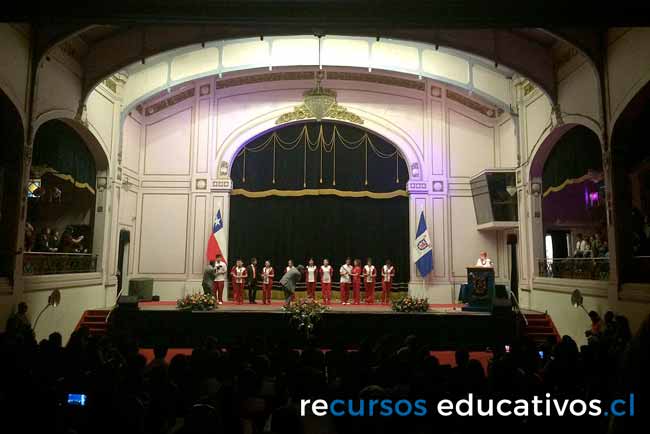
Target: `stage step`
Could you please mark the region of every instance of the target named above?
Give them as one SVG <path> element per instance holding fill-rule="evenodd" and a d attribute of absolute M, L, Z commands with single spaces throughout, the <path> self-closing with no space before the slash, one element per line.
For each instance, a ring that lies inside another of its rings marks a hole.
<path fill-rule="evenodd" d="M 560 340 L 560 336 L 550 316 L 545 313 L 535 313 L 531 314 L 526 314 L 526 318 L 528 322 L 527 326 L 522 320 L 522 328 L 521 332 L 523 336 L 527 336 L 537 344 L 541 344 L 546 343 L 549 337 L 553 337 L 556 343 Z"/>
<path fill-rule="evenodd" d="M 81 326 L 86 327 L 91 335 L 96 336 L 101 336 L 106 335 L 107 329 L 107 324 L 106 322 L 110 309 L 92 309 L 84 312 L 75 330 L 78 330 Z"/>

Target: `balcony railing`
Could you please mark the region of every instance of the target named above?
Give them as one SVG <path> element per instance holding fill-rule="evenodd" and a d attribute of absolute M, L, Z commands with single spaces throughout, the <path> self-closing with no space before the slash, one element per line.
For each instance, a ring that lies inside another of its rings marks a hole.
<path fill-rule="evenodd" d="M 23 260 L 23 275 L 39 275 L 58 274 L 95 272 L 97 268 L 97 255 L 81 253 L 32 252 L 25 252 Z"/>
<path fill-rule="evenodd" d="M 595 280 L 605 281 L 609 279 L 609 258 L 603 257 L 598 257 L 594 258 L 570 258 L 538 259 L 538 277 L 572 279 Z"/>

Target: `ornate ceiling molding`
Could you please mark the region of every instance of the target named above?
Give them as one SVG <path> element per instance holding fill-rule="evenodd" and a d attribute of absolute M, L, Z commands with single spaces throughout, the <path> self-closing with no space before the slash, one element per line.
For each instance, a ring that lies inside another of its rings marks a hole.
<path fill-rule="evenodd" d="M 449 89 L 446 90 L 447 99 L 454 101 L 482 114 L 487 117 L 492 118 L 497 118 L 503 113 L 502 109 L 480 103 L 473 99 L 469 97 Z"/>
<path fill-rule="evenodd" d="M 346 108 L 335 103 L 324 116 L 326 118 L 345 121 L 357 124 L 363 124 L 364 122 L 361 117 L 351 112 Z M 276 120 L 276 124 L 278 125 L 294 121 L 315 118 L 304 103 L 295 107 L 293 111 L 282 115 Z"/>
<path fill-rule="evenodd" d="M 145 116 L 150 116 L 155 114 L 165 109 L 173 106 L 187 99 L 194 97 L 195 93 L 195 88 L 193 87 L 179 93 L 157 102 L 143 109 Z M 136 109 L 142 114 L 142 110 L 139 105 Z"/>

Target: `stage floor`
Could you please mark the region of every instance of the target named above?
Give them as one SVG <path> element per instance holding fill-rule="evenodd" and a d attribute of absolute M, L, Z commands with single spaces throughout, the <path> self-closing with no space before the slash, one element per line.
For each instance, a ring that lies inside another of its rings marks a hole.
<path fill-rule="evenodd" d="M 326 349 L 338 343 L 354 347 L 365 341 L 375 342 L 389 335 L 405 337 L 413 334 L 433 350 L 447 350 L 465 348 L 480 351 L 510 342 L 514 336 L 517 323 L 513 314 L 508 310 L 495 313 L 462 311 L 462 305 L 442 304 L 432 305 L 428 312 L 413 312 L 407 313 L 393 312 L 390 306 L 378 304 L 344 305 L 335 302 L 322 317 L 310 339 L 312 343 Z M 296 329 L 282 309 L 283 303 L 278 300 L 269 305 L 227 302 L 212 311 L 191 311 L 178 309 L 174 301 L 140 302 L 136 309 L 118 308 L 112 316 L 111 331 L 117 333 L 125 333 L 137 339 L 141 348 L 149 348 L 162 341 L 175 348 L 193 348 L 202 343 L 207 336 L 216 337 L 225 344 L 235 344 L 244 340 L 264 339 L 268 342 L 292 342 L 299 346 L 305 342 L 306 335 Z"/>
<path fill-rule="evenodd" d="M 242 313 L 246 312 L 263 313 L 283 313 L 282 308 L 284 303 L 280 301 L 272 301 L 271 305 L 266 305 L 259 302 L 255 304 L 246 303 L 242 304 L 238 304 L 233 302 L 225 302 L 216 309 L 205 313 L 211 313 L 238 312 Z M 329 312 L 344 313 L 375 314 L 394 314 L 390 305 L 374 304 L 361 304 L 357 305 L 351 304 L 344 305 L 338 302 L 329 305 Z M 490 315 L 490 313 L 480 312 L 470 312 L 462 311 L 463 304 L 431 304 L 428 313 L 435 314 L 468 315 Z M 167 311 L 172 310 L 177 310 L 176 301 L 144 302 L 140 301 L 138 305 L 139 309 L 144 311 L 161 310 Z"/>

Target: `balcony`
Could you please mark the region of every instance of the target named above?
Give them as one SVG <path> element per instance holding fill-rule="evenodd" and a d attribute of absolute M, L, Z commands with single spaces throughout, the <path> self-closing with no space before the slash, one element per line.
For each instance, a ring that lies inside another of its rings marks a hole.
<path fill-rule="evenodd" d="M 609 258 L 603 257 L 597 257 L 595 258 L 567 258 L 545 259 L 538 259 L 538 277 L 551 278 L 592 280 L 601 281 L 609 281 Z"/>
<path fill-rule="evenodd" d="M 82 253 L 67 253 L 45 252 L 26 252 L 23 258 L 23 275 L 28 276 L 46 275 L 97 272 L 97 255 Z"/>

